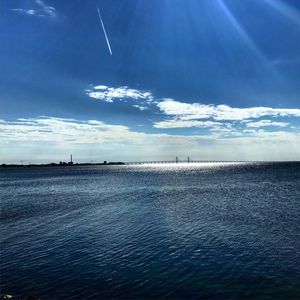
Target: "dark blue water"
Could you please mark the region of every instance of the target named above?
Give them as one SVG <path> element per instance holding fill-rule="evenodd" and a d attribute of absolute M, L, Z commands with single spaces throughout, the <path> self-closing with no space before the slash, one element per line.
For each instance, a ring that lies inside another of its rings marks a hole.
<path fill-rule="evenodd" d="M 5 169 L 0 169 L 1 225 L 1 293 L 9 293 L 17 297 L 35 294 L 44 299 L 163 299 L 300 299 L 300 163 L 266 163 L 262 164 L 145 166 L 118 166 Z"/>

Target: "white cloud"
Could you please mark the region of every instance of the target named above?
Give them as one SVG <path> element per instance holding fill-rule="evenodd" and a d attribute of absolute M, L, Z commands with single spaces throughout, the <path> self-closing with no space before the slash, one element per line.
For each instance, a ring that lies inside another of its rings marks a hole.
<path fill-rule="evenodd" d="M 289 125 L 289 123 L 285 122 L 279 122 L 268 120 L 259 120 L 261 121 L 253 122 L 248 122 L 246 123 L 246 127 L 256 128 L 265 127 L 273 126 L 280 127 L 285 127 Z"/>
<path fill-rule="evenodd" d="M 160 110 L 165 114 L 171 116 L 175 116 L 183 120 L 190 120 L 205 119 L 210 118 L 217 121 L 240 121 L 253 118 L 258 118 L 267 116 L 272 117 L 300 117 L 300 109 L 287 109 L 281 108 L 261 107 L 239 108 L 234 108 L 227 105 L 208 105 L 196 103 L 192 103 L 192 104 L 180 102 L 172 99 L 166 99 L 157 104 Z"/>
<path fill-rule="evenodd" d="M 46 5 L 44 1 L 40 0 L 36 0 L 36 4 L 39 5 L 45 16 L 54 17 L 56 17 L 56 9 L 54 7 Z"/>
<path fill-rule="evenodd" d="M 165 99 L 161 102 L 157 103 L 157 105 L 164 114 L 174 118 L 154 123 L 154 128 L 189 128 L 194 127 L 207 128 L 218 137 L 239 136 L 243 133 L 251 133 L 241 130 L 242 127 L 253 128 L 268 127 L 272 126 L 281 127 L 287 127 L 290 123 L 270 120 L 262 120 L 254 121 L 248 118 L 275 117 L 300 117 L 300 109 L 279 109 L 267 107 L 234 108 L 227 105 L 207 105 L 195 103 L 192 104 L 176 101 L 172 99 Z"/>
<path fill-rule="evenodd" d="M 113 102 L 116 100 L 124 101 L 131 100 L 138 100 L 140 104 L 134 104 L 133 107 L 139 108 L 141 111 L 147 109 L 150 103 L 156 105 L 164 115 L 176 117 L 173 119 L 156 123 L 155 127 L 160 128 L 164 128 L 160 126 L 168 126 L 171 128 L 176 128 L 176 124 L 180 127 L 189 127 L 197 126 L 201 127 L 205 125 L 203 122 L 182 122 L 203 119 L 211 119 L 215 121 L 235 121 L 246 122 L 250 119 L 265 117 L 300 117 L 300 109 L 276 108 L 260 106 L 260 107 L 237 108 L 224 104 L 220 105 L 195 103 L 186 103 L 167 98 L 159 100 L 154 98 L 153 94 L 151 92 L 142 90 L 132 89 L 126 86 L 116 88 L 103 85 L 99 85 L 85 91 L 89 97 L 107 102 Z"/>
<path fill-rule="evenodd" d="M 99 86 L 95 86 L 91 89 L 86 89 L 86 93 L 89 97 L 107 102 L 113 102 L 116 100 L 121 100 L 125 101 L 129 99 L 132 100 L 141 100 L 147 103 L 151 102 L 153 100 L 153 96 L 150 92 L 133 89 L 131 89 L 126 86 L 116 88 L 103 85 L 97 85 Z"/>
<path fill-rule="evenodd" d="M 133 105 L 133 107 L 137 108 L 142 111 L 146 110 L 149 108 L 147 106 L 141 105 Z"/>
<path fill-rule="evenodd" d="M 187 120 L 183 120 L 171 119 L 173 120 L 168 120 L 157 122 L 154 125 L 155 128 L 165 128 L 163 129 L 172 128 L 185 128 L 196 127 L 209 128 L 222 125 L 222 123 L 213 121 L 204 121 L 190 120 L 192 121 Z"/>
<path fill-rule="evenodd" d="M 52 118 L 42 117 L 44 118 L 28 119 L 19 119 L 14 122 L 0 122 L 0 138 L 11 141 L 15 140 L 24 141 L 42 141 L 64 143 L 68 142 L 73 143 L 83 143 L 85 144 L 110 141 L 115 140 L 122 140 L 130 138 L 136 138 L 140 134 L 132 132 L 125 126 L 119 125 L 108 125 L 102 122 L 94 120 L 82 121 L 78 121 L 71 119 Z"/>
<path fill-rule="evenodd" d="M 273 132 L 267 132 L 263 130 L 248 132 L 247 136 L 232 135 L 226 138 L 214 134 L 191 136 L 160 134 L 153 134 L 134 131 L 126 126 L 107 124 L 97 120 L 87 120 L 83 121 L 48 117 L 20 119 L 14 121 L 0 120 L 0 137 L 1 143 L 0 152 L 1 162 L 14 162 L 19 161 L 20 157 L 25 160 L 38 161 L 60 160 L 70 153 L 84 161 L 97 160 L 123 160 L 128 161 L 153 159 L 172 159 L 177 155 L 182 158 L 189 156 L 195 159 L 222 160 L 293 160 L 300 159 L 300 135 L 294 132 L 279 131 Z M 226 131 L 226 127 L 219 129 Z"/>
<path fill-rule="evenodd" d="M 158 107 L 164 114 L 173 116 L 177 116 L 184 120 L 202 119 L 209 118 L 213 115 L 214 110 L 213 106 L 198 104 L 190 104 L 177 101 L 176 101 L 172 99 L 163 99 L 163 101 L 159 102 L 157 105 Z"/>
<path fill-rule="evenodd" d="M 41 0 L 36 0 L 35 2 L 37 7 L 36 9 L 32 9 L 16 8 L 10 9 L 13 11 L 18 13 L 23 14 L 30 16 L 45 17 L 55 18 L 57 15 L 56 9 L 53 7 L 45 4 L 45 2 Z"/>
<path fill-rule="evenodd" d="M 25 14 L 31 16 L 39 16 L 38 12 L 36 10 L 32 9 L 25 9 L 19 8 L 15 8 L 10 10 L 13 10 L 11 11 L 17 12 L 21 14 Z"/>
<path fill-rule="evenodd" d="M 210 132 L 217 137 L 240 136 L 244 133 L 250 134 L 244 128 L 255 128 L 275 126 L 280 127 L 288 127 L 290 124 L 286 122 L 269 120 L 268 119 L 255 121 L 253 119 L 282 117 L 280 118 L 296 117 L 300 117 L 300 109 L 276 108 L 260 106 L 259 107 L 237 108 L 224 104 L 220 105 L 196 103 L 187 103 L 168 98 L 160 99 L 156 99 L 151 92 L 142 90 L 132 89 L 126 86 L 116 88 L 103 85 L 98 85 L 86 90 L 86 94 L 92 98 L 107 102 L 113 102 L 116 100 L 130 103 L 131 106 L 142 111 L 155 107 L 159 109 L 161 113 L 169 118 L 160 121 L 156 121 L 153 125 L 154 128 L 161 129 L 190 128 L 194 127 L 201 128 L 208 128 Z M 290 126 L 289 129 L 296 129 Z"/>
<path fill-rule="evenodd" d="M 208 129 L 210 133 L 206 135 L 216 139 L 225 138 L 231 137 L 242 136 L 242 131 L 238 130 L 230 123 L 225 123 L 207 120 L 203 121 L 195 120 L 187 120 L 173 119 L 171 120 L 167 120 L 154 123 L 154 127 L 160 129 L 183 128 L 192 128 L 190 127 L 204 128 Z"/>

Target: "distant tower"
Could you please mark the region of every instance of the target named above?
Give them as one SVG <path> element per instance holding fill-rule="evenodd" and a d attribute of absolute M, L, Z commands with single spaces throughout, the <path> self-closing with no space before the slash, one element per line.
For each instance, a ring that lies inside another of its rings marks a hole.
<path fill-rule="evenodd" d="M 70 156 L 70 162 L 73 163 L 72 158 L 72 153 Z"/>
<path fill-rule="evenodd" d="M 188 164 L 190 161 L 190 157 L 188 155 L 187 160 Z"/>
<path fill-rule="evenodd" d="M 176 155 L 176 163 L 178 163 L 178 157 Z"/>

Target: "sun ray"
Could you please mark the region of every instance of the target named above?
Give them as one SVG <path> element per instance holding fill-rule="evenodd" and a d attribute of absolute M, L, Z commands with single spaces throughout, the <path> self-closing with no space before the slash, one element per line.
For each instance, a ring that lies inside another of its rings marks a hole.
<path fill-rule="evenodd" d="M 267 63 L 268 61 L 266 57 L 253 40 L 241 25 L 223 0 L 218 0 L 218 3 L 222 10 L 225 14 L 235 29 L 240 35 L 243 40 L 246 44 L 256 55 L 258 57 L 264 62 Z"/>
<path fill-rule="evenodd" d="M 280 0 L 264 0 L 265 2 L 266 3 L 279 13 L 283 15 L 292 21 L 300 26 L 300 15 L 299 11 L 298 11 L 290 5 Z"/>

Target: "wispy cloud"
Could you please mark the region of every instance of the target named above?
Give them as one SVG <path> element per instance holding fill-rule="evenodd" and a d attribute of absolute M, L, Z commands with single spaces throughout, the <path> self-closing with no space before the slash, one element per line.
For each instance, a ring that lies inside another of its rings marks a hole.
<path fill-rule="evenodd" d="M 99 160 L 99 153 L 103 159 L 127 160 L 146 159 L 172 159 L 177 155 L 185 157 L 189 155 L 197 159 L 220 159 L 224 160 L 261 159 L 300 159 L 300 135 L 296 133 L 281 131 L 268 132 L 261 130 L 249 132 L 246 136 L 219 137 L 215 135 L 199 135 L 195 136 L 185 135 L 154 134 L 134 131 L 125 126 L 109 124 L 96 120 L 79 120 L 48 117 L 40 117 L 38 118 L 18 119 L 14 121 L 0 120 L 0 134 L 1 144 L 0 153 L 1 161 L 17 161 L 22 154 L 22 159 L 32 159 L 33 152 L 36 160 L 46 157 L 52 159 L 58 159 L 70 152 L 86 160 L 95 159 Z"/>
<path fill-rule="evenodd" d="M 54 17 L 56 17 L 57 13 L 56 15 L 56 9 L 53 7 L 45 4 L 45 2 L 41 0 L 36 0 L 36 4 L 40 7 L 42 12 L 43 12 L 45 16 Z"/>
<path fill-rule="evenodd" d="M 43 141 L 63 143 L 67 142 L 74 143 L 82 143 L 86 144 L 99 142 L 99 141 L 103 142 L 115 140 L 121 140 L 136 137 L 135 133 L 130 132 L 126 126 L 118 125 L 109 125 L 96 120 L 80 121 L 72 119 L 51 118 L 45 117 L 29 119 L 19 119 L 13 122 L 6 122 L 2 120 L 0 123 L 0 138 L 7 140 L 38 141 Z"/>
<path fill-rule="evenodd" d="M 276 108 L 260 106 L 256 107 L 240 108 L 232 107 L 225 104 L 220 105 L 182 102 L 170 98 L 156 99 L 152 93 L 148 91 L 133 89 L 126 86 L 118 87 L 111 87 L 104 85 L 99 85 L 86 90 L 86 94 L 90 97 L 99 100 L 107 102 L 122 101 L 127 101 L 138 100 L 138 102 L 131 105 L 142 110 L 148 109 L 149 104 L 155 104 L 163 114 L 169 116 L 174 116 L 174 119 L 156 123 L 155 127 L 160 127 L 160 125 L 164 124 L 173 128 L 175 127 L 175 123 L 177 123 L 179 127 L 205 126 L 205 123 L 189 122 L 181 122 L 186 121 L 207 119 L 211 119 L 215 121 L 240 121 L 264 117 L 300 117 L 300 109 Z"/>
<path fill-rule="evenodd" d="M 137 108 L 142 111 L 149 109 L 148 108 L 148 107 L 144 105 L 140 105 L 136 104 L 137 105 L 133 105 L 133 107 Z"/>
<path fill-rule="evenodd" d="M 279 122 L 268 120 L 259 120 L 261 121 L 253 122 L 248 122 L 246 123 L 246 127 L 254 128 L 267 127 L 271 126 L 280 127 L 285 127 L 289 125 L 289 123 L 287 122 Z"/>
<path fill-rule="evenodd" d="M 32 9 L 26 9 L 18 8 L 14 8 L 10 10 L 18 13 L 23 14 L 30 16 L 40 16 L 40 15 L 36 10 Z"/>
<path fill-rule="evenodd" d="M 160 121 L 155 123 L 154 126 L 156 128 L 162 128 L 166 129 L 171 128 L 187 128 L 194 127 L 209 128 L 222 125 L 223 124 L 219 122 L 209 121 L 187 120 L 173 119 L 172 119 L 170 120 Z"/>
<path fill-rule="evenodd" d="M 16 8 L 10 9 L 13 11 L 22 14 L 30 16 L 43 17 L 55 18 L 57 15 L 56 9 L 54 7 L 47 5 L 44 1 L 40 0 L 35 0 L 35 8 L 26 9 L 24 8 Z"/>
<path fill-rule="evenodd" d="M 287 120 L 287 118 L 296 117 L 300 117 L 300 109 L 296 108 L 275 108 L 262 106 L 242 108 L 232 107 L 225 104 L 220 105 L 196 103 L 188 103 L 182 102 L 169 98 L 159 99 L 155 98 L 151 92 L 142 90 L 132 89 L 126 86 L 118 87 L 111 87 L 104 85 L 98 85 L 86 90 L 86 94 L 92 98 L 106 102 L 112 102 L 117 101 L 128 102 L 129 105 L 142 111 L 148 109 L 154 109 L 157 119 L 157 109 L 160 110 L 163 120 L 154 121 L 153 128 L 159 129 L 193 128 L 192 127 L 208 129 L 214 137 L 218 137 L 240 136 L 246 133 L 249 134 L 262 127 L 286 127 L 287 129 L 294 129 Z M 283 118 L 284 120 L 278 120 L 274 121 L 274 118 Z"/>
<path fill-rule="evenodd" d="M 255 118 L 259 118 L 267 116 L 272 117 L 300 117 L 300 109 L 289 109 L 281 108 L 261 107 L 236 108 L 225 105 L 208 105 L 196 103 L 185 103 L 173 100 L 174 99 L 167 99 L 157 104 L 158 106 L 163 113 L 170 116 L 176 116 L 180 118 L 180 120 L 190 120 L 205 119 L 210 118 L 217 121 L 238 121 Z"/>
<path fill-rule="evenodd" d="M 95 99 L 107 102 L 113 102 L 116 100 L 122 101 L 133 100 L 138 100 L 142 101 L 146 103 L 153 101 L 153 96 L 151 92 L 128 88 L 127 86 L 117 87 L 117 88 L 105 86 L 106 85 L 97 85 L 99 86 L 95 86 L 91 89 L 86 89 L 86 94 L 90 97 Z M 147 107 L 143 106 L 145 105 L 139 106 L 136 105 L 134 106 L 142 110 L 143 110 Z"/>
<path fill-rule="evenodd" d="M 222 138 L 226 138 L 235 136 L 239 136 L 243 135 L 242 131 L 237 128 L 235 128 L 233 124 L 226 122 L 219 122 L 208 120 L 203 121 L 197 120 L 188 120 L 172 119 L 170 120 L 161 121 L 154 123 L 154 127 L 160 129 L 166 129 L 189 128 L 193 127 L 205 129 L 208 129 L 209 133 L 206 133 L 206 135 L 216 139 Z"/>

